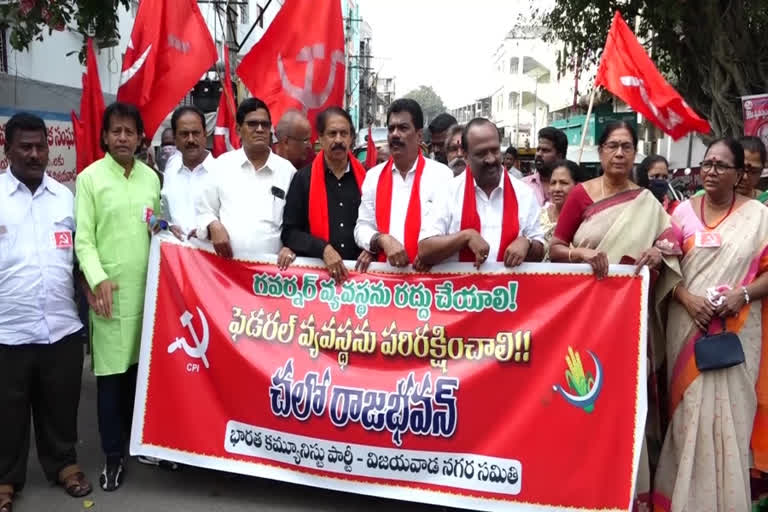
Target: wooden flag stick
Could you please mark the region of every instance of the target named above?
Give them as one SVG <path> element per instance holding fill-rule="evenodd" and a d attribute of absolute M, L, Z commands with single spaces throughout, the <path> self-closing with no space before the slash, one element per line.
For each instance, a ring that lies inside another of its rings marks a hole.
<path fill-rule="evenodd" d="M 595 97 L 598 87 L 593 87 L 590 97 L 587 113 L 585 119 L 581 137 L 580 145 L 577 163 L 581 164 L 586 137 L 587 132 L 590 120 L 594 102 Z"/>

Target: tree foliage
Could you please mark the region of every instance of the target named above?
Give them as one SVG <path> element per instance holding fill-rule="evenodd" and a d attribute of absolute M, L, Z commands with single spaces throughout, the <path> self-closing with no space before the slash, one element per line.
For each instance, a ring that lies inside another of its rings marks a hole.
<path fill-rule="evenodd" d="M 573 68 L 578 60 L 584 66 L 597 65 L 615 11 L 619 11 L 630 26 L 634 28 L 637 15 L 640 19 L 638 37 L 660 70 L 690 104 L 710 121 L 716 135 L 740 135 L 743 129 L 740 96 L 768 92 L 768 0 L 556 0 L 552 11 L 537 12 L 536 16 L 547 29 L 549 40 L 565 42 L 561 61 Z"/>
<path fill-rule="evenodd" d="M 81 34 L 85 43 L 86 38 L 91 37 L 101 43 L 119 38 L 117 9 L 121 5 L 127 9 L 130 7 L 129 0 L 21 0 L 0 5 L 0 27 L 10 28 L 9 43 L 15 49 L 21 51 L 26 50 L 33 41 L 43 41 L 46 31 L 49 36 L 54 30 L 63 31 L 68 28 Z M 81 53 L 81 62 L 85 56 L 84 49 Z"/>
<path fill-rule="evenodd" d="M 418 88 L 413 90 L 406 94 L 405 97 L 417 101 L 421 107 L 425 118 L 425 124 L 439 114 L 446 111 L 445 105 L 440 97 L 431 86 L 426 86 L 422 85 Z"/>

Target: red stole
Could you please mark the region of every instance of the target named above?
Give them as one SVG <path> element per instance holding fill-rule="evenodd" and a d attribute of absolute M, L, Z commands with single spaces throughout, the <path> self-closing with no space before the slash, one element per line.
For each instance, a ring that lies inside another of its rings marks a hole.
<path fill-rule="evenodd" d="M 310 173 L 309 202 L 309 227 L 311 235 L 324 240 L 328 242 L 330 237 L 329 232 L 329 220 L 328 205 L 325 176 L 325 172 L 324 152 L 320 151 L 313 161 Z M 366 172 L 361 163 L 349 152 L 348 157 L 350 165 L 359 189 L 361 189 Z"/>
<path fill-rule="evenodd" d="M 425 164 L 425 160 L 420 149 L 418 156 L 413 186 L 411 192 L 406 215 L 404 234 L 404 246 L 410 262 L 413 263 L 418 253 L 418 240 L 421 222 L 420 184 Z M 389 234 L 393 185 L 393 160 L 391 157 L 384 167 L 378 179 L 376 195 L 376 209 L 375 214 L 378 231 L 382 234 Z M 382 251 L 379 255 L 379 261 L 386 261 L 386 255 Z"/>
<path fill-rule="evenodd" d="M 503 199 L 502 228 L 499 249 L 496 261 L 503 262 L 506 249 L 519 235 L 518 202 L 508 172 L 502 167 L 502 179 L 504 180 Z M 474 176 L 468 165 L 464 172 L 466 176 L 460 230 L 473 229 L 482 234 L 481 221 L 477 211 Z M 477 259 L 469 248 L 465 247 L 460 253 L 460 262 L 473 262 Z"/>

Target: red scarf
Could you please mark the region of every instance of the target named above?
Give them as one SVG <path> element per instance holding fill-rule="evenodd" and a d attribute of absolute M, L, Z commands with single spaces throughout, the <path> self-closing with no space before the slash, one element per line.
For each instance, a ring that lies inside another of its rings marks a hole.
<path fill-rule="evenodd" d="M 313 160 L 310 176 L 309 199 L 309 223 L 310 233 L 314 236 L 328 242 L 330 237 L 329 232 L 329 220 L 328 205 L 325 176 L 325 172 L 324 152 L 322 150 Z M 349 152 L 348 156 L 351 167 L 353 173 L 359 189 L 361 189 L 365 174 L 365 170 L 359 161 Z"/>
<path fill-rule="evenodd" d="M 506 249 L 519 235 L 518 202 L 508 172 L 502 168 L 503 180 L 504 180 L 503 199 L 502 228 L 499 249 L 496 261 L 503 262 Z M 481 221 L 477 211 L 474 177 L 468 165 L 464 172 L 466 177 L 460 230 L 473 229 L 482 234 Z M 460 261 L 467 262 L 473 262 L 477 259 L 470 249 L 466 247 L 460 251 Z"/>
<path fill-rule="evenodd" d="M 415 259 L 418 252 L 418 239 L 421 223 L 420 183 L 425 165 L 425 160 L 420 149 L 417 160 L 414 181 L 407 209 L 404 233 L 404 246 L 411 264 Z M 393 160 L 391 157 L 381 172 L 377 183 L 376 200 L 376 209 L 375 213 L 378 231 L 382 234 L 389 234 L 390 228 L 391 207 L 393 186 Z M 379 255 L 379 261 L 386 261 L 386 256 L 382 251 Z"/>

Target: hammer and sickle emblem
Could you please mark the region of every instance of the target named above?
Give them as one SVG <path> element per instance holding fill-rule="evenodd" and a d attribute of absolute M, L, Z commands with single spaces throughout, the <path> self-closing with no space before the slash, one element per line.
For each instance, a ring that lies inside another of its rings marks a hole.
<path fill-rule="evenodd" d="M 185 337 L 177 337 L 168 347 L 168 353 L 172 353 L 181 347 L 189 357 L 202 359 L 205 368 L 209 368 L 209 363 L 207 359 L 206 354 L 209 342 L 209 327 L 205 316 L 198 306 L 197 311 L 201 321 L 203 329 L 202 341 L 199 337 L 192 323 L 193 316 L 190 312 L 186 311 L 181 315 L 180 320 L 181 324 L 188 329 L 194 342 L 194 347 L 190 345 Z"/>
<path fill-rule="evenodd" d="M 310 46 L 305 46 L 299 52 L 295 60 L 299 62 L 307 62 L 303 88 L 293 84 L 287 75 L 281 54 L 278 54 L 277 61 L 278 70 L 281 78 L 282 88 L 292 97 L 302 104 L 305 111 L 322 107 L 327 100 L 333 88 L 338 64 L 344 65 L 344 55 L 342 51 L 336 50 L 331 53 L 330 57 L 331 63 L 329 75 L 324 88 L 320 93 L 314 93 L 312 87 L 314 76 L 314 60 L 325 60 L 325 44 L 317 44 Z"/>

